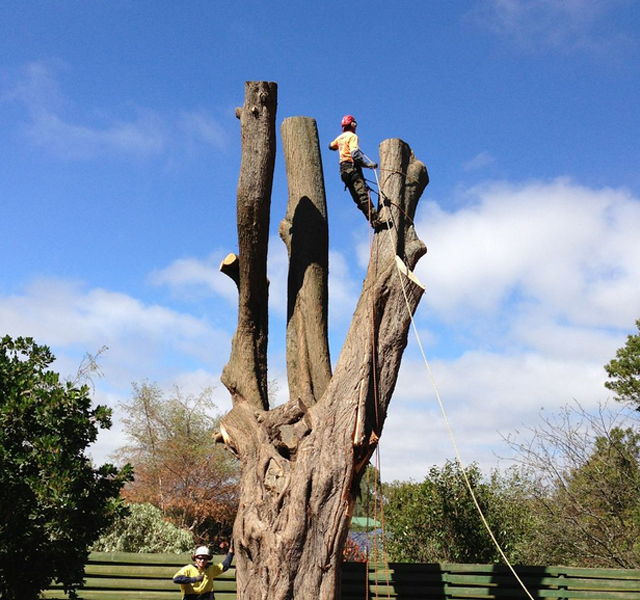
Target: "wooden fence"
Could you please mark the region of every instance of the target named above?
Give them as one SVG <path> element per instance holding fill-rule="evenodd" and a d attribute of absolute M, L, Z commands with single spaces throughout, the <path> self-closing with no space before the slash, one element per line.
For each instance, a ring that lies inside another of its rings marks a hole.
<path fill-rule="evenodd" d="M 342 600 L 466 600 L 470 599 L 525 600 L 529 597 L 523 590 L 510 570 L 501 565 L 437 564 L 415 564 L 393 563 L 388 565 L 378 564 L 346 563 L 343 570 L 342 587 Z M 78 595 L 86 600 L 180 600 L 180 587 L 172 582 L 172 577 L 180 567 L 191 561 L 189 555 L 114 553 L 92 553 L 86 567 L 86 583 Z M 640 600 L 640 570 L 563 568 L 559 567 L 516 567 L 517 572 L 533 599 Z M 215 600 L 236 600 L 235 571 L 233 567 L 215 581 Z M 59 586 L 53 586 L 43 594 L 46 599 L 61 599 L 67 597 Z M 213 558 L 222 562 L 224 556 Z"/>

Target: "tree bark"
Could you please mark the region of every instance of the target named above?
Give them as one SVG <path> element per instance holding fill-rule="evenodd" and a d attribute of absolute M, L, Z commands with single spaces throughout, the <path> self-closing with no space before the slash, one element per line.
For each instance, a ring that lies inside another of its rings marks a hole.
<path fill-rule="evenodd" d="M 234 530 L 239 600 L 286 600 L 314 598 L 332 600 L 339 598 L 343 546 L 347 536 L 356 493 L 364 470 L 378 443 L 396 382 L 412 316 L 425 289 L 411 271 L 426 249 L 415 233 L 412 220 L 418 200 L 428 180 L 425 166 L 415 159 L 408 145 L 400 140 L 388 140 L 381 145 L 381 172 L 390 173 L 381 190 L 391 202 L 389 227 L 374 234 L 368 271 L 352 323 L 333 375 L 330 368 L 326 328 L 328 253 L 325 200 L 316 124 L 312 119 L 295 118 L 284 122 L 282 129 L 289 182 L 289 203 L 280 231 L 290 255 L 287 361 L 290 372 L 290 401 L 269 411 L 259 392 L 262 372 L 262 341 L 255 338 L 258 333 L 266 335 L 266 328 L 260 328 L 263 313 L 243 296 L 243 278 L 251 277 L 250 299 L 266 299 L 265 245 L 250 256 L 259 266 L 243 265 L 250 252 L 240 244 L 239 277 L 240 312 L 231 356 L 223 377 L 234 398 L 234 407 L 222 420 L 220 438 L 241 460 L 240 500 Z M 262 232 L 269 221 L 261 198 L 248 201 L 238 188 L 238 222 L 257 224 Z M 245 128 L 255 123 L 240 120 L 243 130 L 243 162 L 240 173 L 245 173 Z M 265 144 L 265 128 L 251 134 Z M 235 274 L 235 259 L 224 268 Z M 252 353 L 261 359 L 244 362 Z M 262 84 L 247 84 L 248 88 L 260 88 Z"/>
<path fill-rule="evenodd" d="M 323 394 L 331 377 L 331 368 L 327 324 L 328 302 L 328 231 L 325 189 L 316 120 L 302 117 L 285 119 L 281 128 L 289 192 L 286 216 L 279 225 L 280 236 L 287 247 L 289 258 L 287 330 L 287 370 L 290 398 L 301 399 L 307 406 L 314 405 Z"/>
<path fill-rule="evenodd" d="M 234 403 L 243 400 L 258 408 L 268 409 L 267 376 L 268 304 L 267 258 L 271 195 L 276 146 L 275 121 L 277 102 L 277 84 L 269 82 L 246 82 L 244 107 L 236 109 L 236 116 L 240 119 L 242 147 L 241 164 L 237 195 L 237 223 L 239 248 L 237 282 L 239 294 L 238 326 L 232 342 L 231 358 L 223 371 L 221 380 L 230 392 Z"/>

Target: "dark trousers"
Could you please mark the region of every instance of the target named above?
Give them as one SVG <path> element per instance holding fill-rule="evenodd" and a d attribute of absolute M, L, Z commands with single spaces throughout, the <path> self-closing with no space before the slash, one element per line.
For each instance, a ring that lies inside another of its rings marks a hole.
<path fill-rule="evenodd" d="M 366 218 L 372 222 L 376 219 L 377 213 L 375 208 L 371 200 L 368 187 L 364 179 L 361 168 L 349 162 L 342 162 L 340 166 L 341 179 L 345 184 L 358 208 L 362 211 Z"/>

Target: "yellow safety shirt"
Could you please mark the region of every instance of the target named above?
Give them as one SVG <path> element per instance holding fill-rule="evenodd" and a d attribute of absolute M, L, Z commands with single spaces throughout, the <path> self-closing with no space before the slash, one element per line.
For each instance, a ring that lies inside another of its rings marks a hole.
<path fill-rule="evenodd" d="M 347 162 L 353 163 L 352 151 L 359 150 L 359 144 L 358 137 L 353 131 L 345 131 L 334 140 L 329 146 L 333 149 L 338 149 L 340 163 Z"/>
<path fill-rule="evenodd" d="M 214 587 L 214 578 L 222 574 L 224 570 L 222 563 L 209 563 L 202 573 L 204 576 L 203 581 L 186 584 L 180 584 L 183 596 L 198 595 L 212 592 Z M 191 564 L 180 569 L 173 577 L 184 576 L 195 578 L 201 573 L 195 565 Z"/>

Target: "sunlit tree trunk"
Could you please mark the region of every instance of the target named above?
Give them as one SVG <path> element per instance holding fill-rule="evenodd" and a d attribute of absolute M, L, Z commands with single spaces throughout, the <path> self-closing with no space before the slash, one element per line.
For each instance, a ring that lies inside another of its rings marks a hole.
<path fill-rule="evenodd" d="M 233 398 L 233 409 L 224 417 L 219 437 L 241 461 L 241 494 L 234 534 L 236 548 L 238 595 L 240 600 L 277 600 L 308 599 L 333 600 L 338 599 L 343 549 L 361 476 L 379 440 L 399 371 L 411 318 L 425 289 L 411 272 L 426 249 L 414 231 L 412 220 L 418 200 L 428 182 L 427 170 L 402 140 L 387 140 L 380 145 L 380 162 L 386 196 L 391 199 L 389 227 L 373 235 L 369 268 L 342 352 L 332 374 L 327 340 L 328 264 L 327 213 L 316 121 L 300 117 L 284 120 L 282 133 L 289 187 L 287 214 L 279 230 L 289 252 L 287 360 L 290 400 L 270 411 L 266 394 L 266 317 L 267 295 L 266 264 L 271 180 L 275 155 L 276 84 L 247 82 L 243 109 L 239 109 L 243 144 L 238 199 L 239 256 L 227 257 L 220 268 L 237 282 L 239 293 L 239 317 L 230 360 L 222 377 Z"/>

